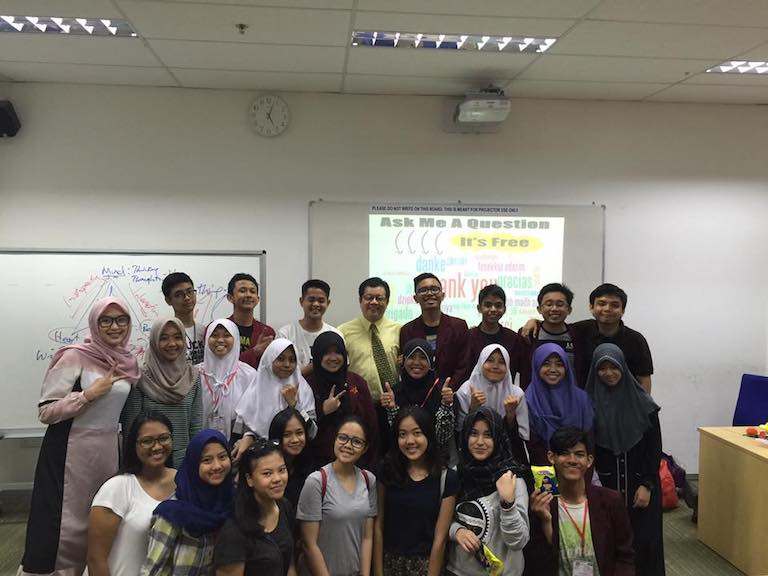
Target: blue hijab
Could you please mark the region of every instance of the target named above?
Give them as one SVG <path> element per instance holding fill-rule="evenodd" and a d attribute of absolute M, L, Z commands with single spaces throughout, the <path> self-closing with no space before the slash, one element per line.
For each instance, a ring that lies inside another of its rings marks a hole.
<path fill-rule="evenodd" d="M 548 445 L 552 434 L 561 427 L 572 426 L 585 431 L 591 431 L 593 422 L 593 412 L 592 403 L 586 392 L 576 387 L 573 372 L 567 356 L 562 347 L 553 343 L 546 343 L 536 349 L 533 356 L 533 370 L 531 383 L 525 393 L 531 427 Z M 544 362 L 552 355 L 557 355 L 566 367 L 566 374 L 562 381 L 555 385 L 549 385 L 542 381 L 539 372 Z"/>
<path fill-rule="evenodd" d="M 215 430 L 207 429 L 196 434 L 189 442 L 183 464 L 177 469 L 175 499 L 166 500 L 156 507 L 154 513 L 175 525 L 180 526 L 192 536 L 197 537 L 218 530 L 229 515 L 234 492 L 232 477 L 228 474 L 222 484 L 215 486 L 207 484 L 199 476 L 199 466 L 203 451 L 207 444 L 215 442 L 227 449 L 227 441 L 223 434 Z"/>

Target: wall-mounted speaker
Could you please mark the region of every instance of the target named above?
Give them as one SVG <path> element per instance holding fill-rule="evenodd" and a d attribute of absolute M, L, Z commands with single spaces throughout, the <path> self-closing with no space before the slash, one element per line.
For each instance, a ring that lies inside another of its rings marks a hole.
<path fill-rule="evenodd" d="M 20 122 L 12 104 L 10 101 L 4 101 L 0 100 L 0 137 L 12 137 L 17 134 L 21 126 Z"/>

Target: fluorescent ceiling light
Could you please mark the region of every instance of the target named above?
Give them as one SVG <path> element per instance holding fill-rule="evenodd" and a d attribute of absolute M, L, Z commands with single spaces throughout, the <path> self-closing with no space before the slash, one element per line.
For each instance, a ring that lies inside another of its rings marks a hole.
<path fill-rule="evenodd" d="M 0 15 L 0 32 L 17 33 L 61 34 L 103 36 L 137 37 L 137 35 L 128 21 L 122 20 L 90 18 L 45 17 L 39 16 L 14 16 Z"/>
<path fill-rule="evenodd" d="M 727 61 L 705 71 L 709 73 L 746 74 L 765 74 L 768 70 L 768 62 L 758 61 Z"/>
<path fill-rule="evenodd" d="M 478 35 L 435 33 L 424 33 L 381 31 L 354 31 L 351 40 L 351 46 L 430 49 L 519 53 L 543 53 L 556 42 L 558 38 L 541 38 L 518 36 Z"/>

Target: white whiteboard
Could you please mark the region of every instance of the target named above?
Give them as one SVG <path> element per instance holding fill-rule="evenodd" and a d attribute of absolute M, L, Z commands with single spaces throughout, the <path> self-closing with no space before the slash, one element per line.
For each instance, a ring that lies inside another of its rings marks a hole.
<path fill-rule="evenodd" d="M 179 271 L 187 273 L 193 280 L 197 291 L 196 321 L 206 324 L 215 318 L 231 316 L 232 306 L 226 297 L 228 280 L 236 273 L 246 272 L 259 280 L 261 303 L 255 314 L 264 322 L 266 287 L 265 253 L 258 252 L 197 253 L 0 251 L 0 297 L 3 328 L 0 332 L 0 363 L 3 381 L 0 385 L 0 431 L 10 435 L 23 435 L 25 430 L 40 429 L 37 407 L 42 379 L 54 352 L 63 345 L 82 342 L 88 335 L 88 313 L 93 302 L 103 297 L 114 296 L 127 301 L 133 324 L 130 344 L 139 358 L 148 344 L 148 337 L 152 322 L 158 317 L 174 315 L 171 307 L 166 304 L 161 289 L 162 279 L 170 272 Z"/>
<path fill-rule="evenodd" d="M 310 256 L 311 276 L 325 280 L 332 285 L 332 303 L 325 320 L 335 325 L 360 315 L 357 290 L 359 283 L 369 276 L 378 275 L 389 281 L 392 292 L 388 317 L 393 302 L 407 304 L 411 316 L 390 318 L 403 324 L 420 314 L 419 307 L 414 303 L 412 278 L 424 270 L 413 269 L 408 278 L 392 279 L 385 264 L 369 261 L 370 214 L 421 211 L 436 214 L 454 212 L 468 216 L 484 217 L 494 213 L 503 213 L 529 219 L 539 217 L 563 219 L 562 274 L 557 277 L 535 276 L 523 290 L 515 290 L 506 285 L 508 311 L 504 323 L 517 331 L 523 318 L 535 316 L 536 296 L 544 284 L 563 281 L 575 292 L 571 322 L 585 317 L 587 295 L 603 281 L 604 243 L 604 207 L 596 205 L 566 206 L 439 204 L 414 203 L 405 207 L 390 203 L 372 204 L 366 203 L 317 201 L 310 203 Z M 473 310 L 469 315 L 451 309 L 448 313 L 465 318 L 470 326 L 477 325 L 481 319 L 476 310 L 476 299 L 473 294 L 467 294 L 462 308 Z M 419 239 L 423 237 L 419 232 L 411 244 L 418 253 L 425 247 Z M 402 246 L 409 246 L 409 233 L 400 238 Z M 519 306 L 514 300 L 525 300 Z"/>

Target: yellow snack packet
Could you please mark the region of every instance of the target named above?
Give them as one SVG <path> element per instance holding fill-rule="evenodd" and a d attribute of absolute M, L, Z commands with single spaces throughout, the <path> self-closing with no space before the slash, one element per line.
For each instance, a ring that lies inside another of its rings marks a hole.
<path fill-rule="evenodd" d="M 504 568 L 503 561 L 497 558 L 487 546 L 483 545 L 482 549 L 477 552 L 476 557 L 481 564 L 485 571 L 490 576 L 501 576 Z"/>
<path fill-rule="evenodd" d="M 539 492 L 547 491 L 557 496 L 559 493 L 556 474 L 553 466 L 531 466 L 531 470 L 534 478 L 534 489 Z"/>

